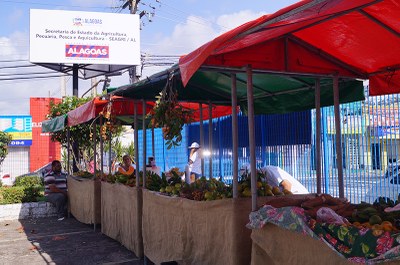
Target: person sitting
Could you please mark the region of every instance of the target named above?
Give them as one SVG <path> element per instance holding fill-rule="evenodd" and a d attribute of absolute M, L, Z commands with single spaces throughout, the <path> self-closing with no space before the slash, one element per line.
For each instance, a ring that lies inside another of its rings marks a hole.
<path fill-rule="evenodd" d="M 67 173 L 62 172 L 62 168 L 61 164 L 59 160 L 54 160 L 51 165 L 52 165 L 52 170 L 44 176 L 45 192 L 45 197 L 47 201 L 53 204 L 56 208 L 59 222 L 65 218 L 65 216 L 67 209 L 67 197 L 68 199 L 67 190 Z"/>
<path fill-rule="evenodd" d="M 130 175 L 134 174 L 135 170 L 135 167 L 133 163 L 132 165 L 132 160 L 130 156 L 128 155 L 124 155 L 122 159 L 123 159 L 123 163 L 118 166 L 116 172 L 125 175 Z"/>
<path fill-rule="evenodd" d="M 156 165 L 154 157 L 150 156 L 149 158 L 148 156 L 148 163 L 146 165 L 146 171 L 149 171 L 156 174 L 160 176 L 161 175 L 160 172 L 160 167 L 156 166 Z"/>
<path fill-rule="evenodd" d="M 308 194 L 309 192 L 302 184 L 287 172 L 281 168 L 277 166 L 273 166 L 269 165 L 262 168 L 261 169 L 261 170 L 266 177 L 266 180 L 269 185 L 273 186 L 277 186 L 292 192 L 294 194 Z"/>

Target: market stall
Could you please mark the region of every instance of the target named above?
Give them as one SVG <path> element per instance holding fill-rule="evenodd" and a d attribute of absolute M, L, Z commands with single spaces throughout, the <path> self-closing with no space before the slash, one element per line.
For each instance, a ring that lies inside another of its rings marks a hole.
<path fill-rule="evenodd" d="M 322 91 L 318 77 L 328 77 L 334 81 L 333 94 L 335 110 L 335 132 L 338 191 L 339 198 L 344 198 L 343 164 L 340 121 L 339 98 L 342 94 L 338 89 L 338 82 L 344 78 L 357 78 L 369 80 L 369 95 L 380 95 L 400 92 L 398 69 L 400 60 L 398 49 L 400 41 L 398 18 L 400 10 L 396 2 L 387 0 L 379 1 L 364 0 L 360 1 L 347 1 L 335 0 L 317 1 L 309 0 L 299 2 L 270 15 L 266 15 L 245 24 L 220 36 L 180 59 L 180 67 L 183 84 L 188 85 L 198 71 L 209 72 L 242 73 L 246 72 L 248 87 L 249 139 L 252 180 L 254 184 L 256 156 L 254 138 L 254 127 L 251 123 L 257 110 L 256 96 L 254 92 L 257 88 L 254 78 L 254 74 L 281 75 L 296 78 L 303 76 L 317 77 L 314 87 L 308 91 L 315 95 L 316 120 L 317 136 L 321 130 L 320 118 L 321 96 Z M 260 231 L 253 227 L 254 253 L 265 252 L 264 259 L 259 259 L 254 255 L 254 264 L 264 264 L 269 261 L 273 264 L 321 264 L 322 259 L 327 264 L 347 264 L 346 260 L 339 261 L 335 252 L 326 252 L 327 248 L 313 239 L 284 232 L 279 228 L 269 225 Z M 320 138 L 317 137 L 316 146 L 317 188 L 318 192 L 322 192 L 320 155 L 321 153 Z M 276 93 L 275 87 L 266 87 L 265 103 L 285 93 L 290 97 L 297 91 L 288 88 L 282 93 Z M 368 239 L 361 237 L 363 252 L 368 253 L 369 257 L 379 258 L 373 253 L 369 253 L 370 247 Z M 381 257 L 380 261 L 398 256 L 397 247 L 390 242 L 388 246 L 394 246 L 394 250 L 388 250 L 388 257 Z M 255 186 L 252 184 L 253 211 L 257 210 Z M 388 241 L 380 238 L 371 241 L 372 246 Z M 363 232 L 372 233 L 374 229 L 364 228 Z M 284 247 L 285 243 L 291 247 L 290 251 Z M 304 254 L 297 252 L 299 248 Z M 282 221 L 275 224 L 282 225 Z"/>
<path fill-rule="evenodd" d="M 226 199 L 210 201 L 197 201 L 179 197 L 172 197 L 148 190 L 143 190 L 143 243 L 145 256 L 157 264 L 170 261 L 178 261 L 184 264 L 249 264 L 251 257 L 251 245 L 250 230 L 245 227 L 248 222 L 248 215 L 251 211 L 251 198 Z M 260 197 L 260 203 L 265 203 L 269 201 L 281 200 L 281 197 Z M 311 194 L 309 195 L 298 195 L 284 196 L 288 198 L 296 198 L 300 200 L 316 196 Z"/>
<path fill-rule="evenodd" d="M 251 265 L 266 264 L 267 260 L 269 264 L 321 264 L 322 259 L 325 264 L 373 264 L 381 262 L 388 264 L 399 264 L 399 254 L 398 229 L 392 227 L 391 223 L 387 221 L 381 225 L 376 225 L 369 228 L 360 225 L 347 223 L 333 223 L 333 219 L 329 222 L 316 221 L 305 214 L 301 207 L 287 207 L 277 208 L 267 205 L 250 215 L 250 222 L 247 226 L 252 229 L 251 237 L 253 242 Z"/>
<path fill-rule="evenodd" d="M 230 199 L 207 202 L 199 202 L 177 197 L 164 196 L 152 191 L 143 190 L 143 235 L 144 253 L 150 260 L 157 264 L 170 261 L 180 261 L 186 264 L 245 264 L 250 262 L 251 243 L 249 230 L 245 226 L 250 209 L 250 199 Z"/>
<path fill-rule="evenodd" d="M 141 227 L 141 213 L 142 201 L 141 189 L 116 183 L 113 184 L 102 181 L 101 184 L 101 193 L 102 191 L 101 206 L 102 213 L 101 215 L 102 225 L 101 229 L 102 233 L 118 241 L 128 249 L 134 252 L 139 258 L 143 258 L 143 249 Z"/>
<path fill-rule="evenodd" d="M 101 184 L 99 180 L 92 178 L 84 178 L 70 175 L 67 180 L 68 182 L 68 190 L 69 206 L 71 214 L 79 221 L 86 224 L 101 224 Z"/>

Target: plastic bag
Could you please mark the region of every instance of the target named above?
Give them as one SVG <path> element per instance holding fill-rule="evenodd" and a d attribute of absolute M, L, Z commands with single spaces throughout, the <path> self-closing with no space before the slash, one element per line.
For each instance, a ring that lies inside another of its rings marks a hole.
<path fill-rule="evenodd" d="M 339 215 L 333 210 L 331 208 L 325 207 L 321 207 L 317 212 L 317 221 L 323 223 L 330 223 L 340 225 L 347 224 L 349 223 L 347 219 Z"/>

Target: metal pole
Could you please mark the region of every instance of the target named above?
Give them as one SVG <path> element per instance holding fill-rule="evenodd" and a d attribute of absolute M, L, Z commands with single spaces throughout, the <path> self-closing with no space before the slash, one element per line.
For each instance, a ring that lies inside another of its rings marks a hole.
<path fill-rule="evenodd" d="M 109 132 L 109 151 L 108 149 L 109 155 L 108 164 L 109 172 L 107 173 L 111 174 L 112 172 L 112 160 L 111 155 L 112 149 L 111 144 L 112 146 L 112 134 L 110 130 Z"/>
<path fill-rule="evenodd" d="M 102 135 L 100 138 L 100 172 L 102 177 L 103 175 L 103 171 L 104 163 L 103 159 L 104 147 L 104 143 Z M 104 123 L 103 117 L 104 116 L 100 116 L 100 126 L 103 126 L 103 121 Z"/>
<path fill-rule="evenodd" d="M 200 119 L 200 145 L 203 149 L 204 151 L 204 143 L 203 126 L 203 112 L 202 103 L 199 103 Z M 202 154 L 201 157 L 201 175 L 204 176 L 204 158 Z"/>
<path fill-rule="evenodd" d="M 79 74 L 78 70 L 79 72 L 79 65 L 77 64 L 73 64 L 72 71 L 73 69 L 73 96 L 78 97 L 79 97 L 78 92 L 78 86 Z"/>
<path fill-rule="evenodd" d="M 79 65 L 77 64 L 73 64 L 72 71 L 73 69 L 73 96 L 78 97 L 78 79 L 79 71 L 78 73 L 79 67 Z M 77 164 L 79 162 L 80 156 L 79 151 L 79 147 L 78 143 L 74 142 L 72 146 L 72 150 L 74 159 L 73 160 L 73 172 L 75 172 L 79 171 Z"/>
<path fill-rule="evenodd" d="M 94 155 L 93 153 L 94 169 L 94 173 L 92 174 L 95 174 L 97 167 L 96 169 L 97 160 L 96 162 L 97 158 L 96 147 L 97 142 L 96 144 L 97 137 L 96 122 L 93 122 L 92 128 L 93 130 L 93 149 Z M 100 136 L 101 138 L 101 133 Z M 90 157 L 89 158 L 90 160 Z"/>
<path fill-rule="evenodd" d="M 129 68 L 130 83 L 132 84 L 136 82 L 137 81 L 136 72 L 136 66 L 131 66 L 133 67 Z M 127 0 L 130 1 L 130 13 L 132 14 L 136 14 L 137 10 L 137 6 L 140 1 L 141 0 Z"/>
<path fill-rule="evenodd" d="M 218 134 L 218 140 L 219 146 L 218 144 L 219 157 L 218 155 L 219 161 L 219 166 L 220 174 L 219 176 L 222 181 L 222 178 L 225 174 L 224 169 L 222 165 L 223 165 L 223 156 L 222 139 L 222 134 L 220 118 L 219 117 L 217 122 Z"/>
<path fill-rule="evenodd" d="M 237 91 L 236 74 L 231 74 L 231 90 L 232 120 L 232 142 L 233 148 L 232 152 L 233 162 L 233 198 L 238 198 L 238 127 L 237 106 Z"/>
<path fill-rule="evenodd" d="M 136 168 L 135 172 L 136 178 L 136 187 L 138 187 L 140 186 L 139 163 L 139 156 L 138 131 L 138 119 L 137 115 L 138 111 L 137 102 L 134 102 L 134 140 L 135 154 Z"/>
<path fill-rule="evenodd" d="M 257 184 L 256 186 L 257 180 L 256 164 L 255 143 L 255 136 L 254 105 L 253 85 L 252 74 L 252 70 L 251 65 L 247 65 L 247 84 L 248 114 L 249 140 L 251 175 L 251 183 L 252 205 L 252 211 L 257 210 Z"/>
<path fill-rule="evenodd" d="M 321 111 L 321 117 L 323 126 L 322 127 L 322 141 L 324 153 L 323 151 L 324 158 L 323 161 L 324 166 L 323 167 L 324 171 L 324 175 L 325 191 L 327 192 L 329 189 L 329 172 L 330 162 L 328 151 L 331 148 L 328 148 L 328 134 L 327 130 L 328 130 L 327 116 L 325 112 L 323 108 Z"/>
<path fill-rule="evenodd" d="M 93 148 L 94 152 L 93 157 L 94 164 L 93 169 L 94 169 L 93 173 L 95 177 L 97 160 L 96 153 L 96 143 L 97 133 L 96 126 L 96 122 L 93 122 L 93 144 L 94 142 Z M 96 203 L 98 198 L 94 198 L 93 203 L 93 209 L 96 209 Z M 95 232 L 96 230 L 96 221 L 93 222 L 93 228 Z M 95 185 L 96 180 L 94 177 L 94 182 L 93 184 Z M 101 133 L 100 136 L 101 138 Z M 96 197 L 96 194 L 95 195 Z"/>
<path fill-rule="evenodd" d="M 142 113 L 142 130 L 143 134 L 142 138 L 143 142 L 143 148 L 142 152 L 143 158 L 143 186 L 145 189 L 146 185 L 146 155 L 147 157 L 146 148 L 146 143 L 147 139 L 146 134 L 146 123 L 145 119 L 146 113 L 146 103 L 144 99 L 142 101 L 142 108 L 143 106 Z"/>
<path fill-rule="evenodd" d="M 154 127 L 153 125 L 151 129 L 152 135 L 152 140 L 151 138 L 152 142 L 152 156 L 155 158 L 153 159 L 157 159 L 155 157 L 155 136 Z"/>
<path fill-rule="evenodd" d="M 320 80 L 318 77 L 315 82 L 315 95 L 316 117 L 316 152 L 315 157 L 316 155 L 315 163 L 316 161 L 317 192 L 318 194 L 322 193 L 322 187 L 321 166 L 321 115 L 320 88 Z"/>
<path fill-rule="evenodd" d="M 335 126 L 336 132 L 335 136 L 336 140 L 336 148 L 337 160 L 338 178 L 339 192 L 339 196 L 340 198 L 344 198 L 344 184 L 342 158 L 342 154 L 341 133 L 340 115 L 339 96 L 339 87 L 338 76 L 336 75 L 333 79 L 334 104 L 335 122 Z"/>
<path fill-rule="evenodd" d="M 70 169 L 70 146 L 71 148 L 70 143 L 70 127 L 67 127 L 67 172 L 69 176 L 71 174 Z"/>
<path fill-rule="evenodd" d="M 212 121 L 212 106 L 210 101 L 208 106 L 209 108 L 209 144 L 209 150 L 210 154 L 209 161 L 209 177 L 212 178 L 213 176 L 213 174 L 212 169 L 213 171 L 212 162 L 213 158 L 212 139 L 213 126 Z"/>

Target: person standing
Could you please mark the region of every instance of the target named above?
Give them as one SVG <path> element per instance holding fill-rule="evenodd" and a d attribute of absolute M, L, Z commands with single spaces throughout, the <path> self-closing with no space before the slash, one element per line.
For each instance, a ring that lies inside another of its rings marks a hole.
<path fill-rule="evenodd" d="M 194 175 L 195 180 L 196 179 L 200 178 L 202 174 L 201 169 L 201 152 L 199 151 L 200 147 L 200 146 L 197 142 L 193 142 L 188 148 L 190 149 L 189 161 L 188 161 L 190 176 Z"/>
<path fill-rule="evenodd" d="M 66 217 L 68 196 L 67 193 L 67 173 L 62 172 L 62 168 L 60 160 L 54 160 L 52 163 L 52 170 L 44 176 L 45 191 L 45 195 L 46 201 L 50 202 L 56 207 L 58 220 L 61 221 Z"/>

